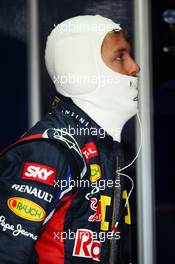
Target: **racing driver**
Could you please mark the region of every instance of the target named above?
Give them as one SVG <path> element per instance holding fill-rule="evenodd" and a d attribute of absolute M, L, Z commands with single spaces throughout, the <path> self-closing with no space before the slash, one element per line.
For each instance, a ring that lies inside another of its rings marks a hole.
<path fill-rule="evenodd" d="M 99 15 L 85 15 L 71 18 L 56 26 L 49 35 L 46 45 L 45 55 L 46 67 L 58 93 L 53 102 L 51 112 L 26 133 L 14 144 L 3 151 L 0 158 L 0 264 L 7 264 L 89 264 L 93 263 L 114 264 L 132 263 L 130 236 L 131 215 L 129 200 L 129 195 L 131 188 L 131 182 L 122 171 L 125 166 L 121 144 L 121 131 L 126 122 L 137 113 L 138 80 L 136 76 L 140 69 L 130 54 L 131 48 L 127 33 L 115 22 Z"/>

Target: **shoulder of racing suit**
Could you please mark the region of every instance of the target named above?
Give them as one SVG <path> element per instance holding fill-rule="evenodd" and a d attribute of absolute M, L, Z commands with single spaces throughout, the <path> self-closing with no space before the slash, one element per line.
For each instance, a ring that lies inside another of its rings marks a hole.
<path fill-rule="evenodd" d="M 69 179 L 74 179 L 79 176 L 79 170 L 74 157 L 65 145 L 58 141 L 46 138 L 40 138 L 38 133 L 35 134 L 35 129 L 31 129 L 29 137 L 27 134 L 15 144 L 7 149 L 1 154 L 0 161 L 0 198 L 1 202 L 0 207 L 0 263 L 19 263 L 23 264 L 28 262 L 33 252 L 33 245 L 42 229 L 43 221 L 47 222 L 51 216 L 51 212 L 57 207 L 59 202 L 67 195 L 71 196 L 75 193 L 76 189 L 72 189 L 67 183 Z"/>
<path fill-rule="evenodd" d="M 79 190 L 78 188 L 66 184 L 70 179 L 78 177 L 87 179 L 93 182 L 103 178 L 104 174 L 106 180 L 113 181 L 116 174 L 116 153 L 114 153 L 113 142 L 109 136 L 104 139 L 91 135 L 86 136 L 74 135 L 69 132 L 69 128 L 91 128 L 91 119 L 86 116 L 86 114 L 73 105 L 69 108 L 69 104 L 63 104 L 61 109 L 55 109 L 42 120 L 40 121 L 13 145 L 2 152 L 0 160 L 0 197 L 1 201 L 0 210 L 0 237 L 1 241 L 0 252 L 0 263 L 15 264 L 34 263 L 38 263 L 34 251 L 34 245 L 37 239 L 36 249 L 42 261 L 46 258 L 48 262 L 50 254 L 54 252 L 54 256 L 60 259 L 60 263 L 70 263 L 69 258 L 77 263 L 85 263 L 88 256 L 89 263 L 100 260 L 98 254 L 93 255 L 89 250 L 89 246 L 81 252 L 77 253 L 73 251 L 78 242 L 73 240 L 65 241 L 64 246 L 60 244 L 60 252 L 58 251 L 56 236 L 53 239 L 53 226 L 57 232 L 61 230 L 67 231 L 67 222 L 71 221 L 69 226 L 70 230 L 85 231 L 90 234 L 99 230 L 107 232 L 112 229 L 111 215 L 113 203 L 113 188 L 90 187 Z M 101 256 L 106 264 L 108 260 L 108 244 L 97 241 L 100 248 L 102 244 Z M 105 217 L 100 224 L 99 220 L 100 216 L 99 212 L 93 215 L 93 211 L 98 211 L 98 206 L 101 196 Z M 117 216 L 120 209 L 121 190 L 118 187 L 118 204 L 116 214 Z M 71 217 L 75 212 L 79 215 L 78 221 L 72 221 Z M 49 249 L 45 242 L 46 240 L 54 246 Z M 120 146 L 118 143 L 117 148 L 117 155 L 120 156 Z M 60 219 L 59 225 L 55 226 L 56 219 Z M 82 230 L 82 222 L 86 227 Z M 64 210 L 55 210 L 62 207 Z M 60 185 L 64 180 L 64 186 Z M 11 254 L 7 254 L 10 248 Z M 62 261 L 64 251 L 66 253 Z M 46 250 L 51 253 L 45 254 Z M 116 246 L 114 251 L 118 252 Z M 92 249 L 95 244 L 92 243 Z M 94 202 L 97 204 L 93 207 Z M 97 175 L 93 174 L 97 171 Z M 30 258 L 32 255 L 32 263 Z M 80 262 L 76 262 L 79 258 Z"/>
<path fill-rule="evenodd" d="M 32 250 L 33 244 L 37 239 L 43 225 L 46 224 L 51 217 L 56 207 L 60 206 L 60 201 L 64 201 L 63 197 L 69 196 L 69 198 L 76 193 L 76 187 L 72 188 L 69 183 L 71 179 L 75 179 L 86 172 L 86 165 L 79 146 L 76 140 L 68 134 L 62 134 L 61 128 L 66 126 L 66 122 L 63 123 L 63 116 L 57 110 L 57 120 L 55 120 L 55 115 L 47 115 L 44 119 L 40 121 L 16 142 L 1 152 L 0 159 L 0 197 L 1 201 L 0 210 L 0 238 L 1 242 L 0 251 L 0 263 L 27 263 L 34 251 L 28 252 L 29 247 Z M 11 255 L 7 254 L 10 248 Z M 17 239 L 22 236 L 22 239 Z M 24 252 L 21 255 L 20 251 Z M 14 258 L 16 255 L 16 261 Z"/>

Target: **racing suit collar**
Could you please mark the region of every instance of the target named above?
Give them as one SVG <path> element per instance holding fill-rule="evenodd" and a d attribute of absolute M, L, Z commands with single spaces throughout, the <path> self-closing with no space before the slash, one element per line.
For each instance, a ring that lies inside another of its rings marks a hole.
<path fill-rule="evenodd" d="M 94 135 L 93 131 L 91 135 L 93 137 L 95 141 L 98 141 L 103 144 L 107 146 L 106 147 L 112 148 L 114 147 L 113 145 L 117 146 L 119 148 L 121 147 L 121 143 L 117 141 L 114 141 L 112 136 L 110 135 L 101 127 L 87 114 L 73 102 L 71 98 L 65 97 L 62 95 L 58 94 L 58 95 L 54 97 L 54 99 L 52 103 L 52 108 L 56 109 L 70 116 L 76 120 L 82 124 L 82 120 L 84 120 L 83 125 L 88 128 L 90 129 L 93 128 L 96 132 Z"/>

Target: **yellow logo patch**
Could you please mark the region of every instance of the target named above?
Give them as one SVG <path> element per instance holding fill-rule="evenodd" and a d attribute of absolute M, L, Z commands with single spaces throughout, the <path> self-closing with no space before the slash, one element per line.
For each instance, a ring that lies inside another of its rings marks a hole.
<path fill-rule="evenodd" d="M 39 222 L 45 219 L 46 215 L 46 213 L 42 207 L 32 201 L 29 200 L 21 197 L 13 197 L 9 199 L 8 198 L 7 204 L 11 211 L 22 218 L 32 221 L 37 222 Z"/>
<path fill-rule="evenodd" d="M 91 172 L 90 179 L 91 182 L 94 182 L 100 179 L 101 177 L 101 169 L 99 165 L 97 164 L 91 164 L 90 167 Z"/>

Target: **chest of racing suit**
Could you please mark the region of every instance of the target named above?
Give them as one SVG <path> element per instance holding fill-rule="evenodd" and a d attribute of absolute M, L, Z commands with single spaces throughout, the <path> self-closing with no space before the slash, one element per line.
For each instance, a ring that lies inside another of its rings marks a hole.
<path fill-rule="evenodd" d="M 127 182 L 118 172 L 124 165 L 122 149 L 120 143 L 116 142 L 89 117 L 70 100 L 65 98 L 55 104 L 52 110 L 44 119 L 40 121 L 13 145 L 9 147 L 1 153 L 0 166 L 0 197 L 1 201 L 0 210 L 0 263 L 6 263 L 23 264 L 27 263 L 52 264 L 66 264 L 75 263 L 88 264 L 92 263 L 117 264 L 131 262 L 130 241 L 130 234 L 129 230 L 131 222 L 129 202 L 125 207 L 128 196 Z"/>

